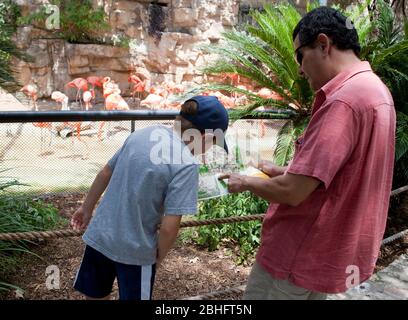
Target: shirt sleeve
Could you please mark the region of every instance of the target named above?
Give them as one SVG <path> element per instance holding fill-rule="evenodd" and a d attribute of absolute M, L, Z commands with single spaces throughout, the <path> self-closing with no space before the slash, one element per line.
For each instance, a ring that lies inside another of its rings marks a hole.
<path fill-rule="evenodd" d="M 304 134 L 295 143 L 295 155 L 287 171 L 288 173 L 304 175 L 313 177 L 323 182 L 326 189 L 330 186 L 330 184 L 337 173 L 344 165 L 350 157 L 358 140 L 359 132 L 359 126 L 358 115 L 353 111 L 351 107 L 344 103 L 339 101 L 335 101 L 330 105 L 318 111 L 312 118 Z"/>
<path fill-rule="evenodd" d="M 180 215 L 195 214 L 197 211 L 198 177 L 198 165 L 194 164 L 191 164 L 178 171 L 170 183 L 167 190 L 164 203 L 164 215 Z"/>
<path fill-rule="evenodd" d="M 126 145 L 129 139 L 129 136 L 125 141 L 121 147 L 107 163 L 108 165 L 112 170 L 113 171 L 116 165 L 118 159 Z"/>

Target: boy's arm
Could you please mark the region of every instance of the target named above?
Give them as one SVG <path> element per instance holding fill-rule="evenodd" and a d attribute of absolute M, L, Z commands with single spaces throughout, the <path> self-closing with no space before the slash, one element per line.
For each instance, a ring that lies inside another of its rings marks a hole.
<path fill-rule="evenodd" d="M 178 234 L 181 219 L 182 215 L 167 215 L 162 218 L 160 227 L 159 231 L 158 246 L 157 258 L 156 262 L 157 266 L 159 266 L 175 242 Z"/>
<path fill-rule="evenodd" d="M 92 216 L 92 213 L 96 204 L 109 183 L 110 179 L 112 175 L 112 170 L 109 165 L 105 165 L 105 166 L 98 174 L 93 182 L 84 202 L 78 210 L 74 214 L 71 220 L 71 225 L 74 230 L 79 230 L 85 228 L 88 224 Z"/>

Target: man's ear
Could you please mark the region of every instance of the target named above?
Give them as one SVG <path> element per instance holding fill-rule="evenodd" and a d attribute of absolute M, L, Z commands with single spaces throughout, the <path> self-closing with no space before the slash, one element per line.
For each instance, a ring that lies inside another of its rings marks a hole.
<path fill-rule="evenodd" d="M 317 37 L 317 43 L 319 47 L 320 47 L 324 54 L 324 55 L 328 55 L 331 45 L 331 41 L 329 37 L 325 34 L 324 33 L 320 33 Z"/>

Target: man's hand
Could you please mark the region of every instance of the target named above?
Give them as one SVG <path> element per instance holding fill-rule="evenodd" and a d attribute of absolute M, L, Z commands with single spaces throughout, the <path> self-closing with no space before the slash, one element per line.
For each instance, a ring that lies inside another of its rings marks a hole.
<path fill-rule="evenodd" d="M 85 229 L 89 223 L 92 217 L 92 212 L 86 210 L 81 206 L 73 215 L 71 219 L 71 225 L 73 229 L 77 231 L 80 230 Z"/>
<path fill-rule="evenodd" d="M 278 166 L 271 162 L 266 160 L 261 160 L 258 165 L 258 169 L 259 169 L 271 177 L 271 178 L 284 174 L 286 167 L 282 167 Z"/>
<path fill-rule="evenodd" d="M 236 173 L 232 173 L 230 174 L 226 174 L 222 175 L 218 178 L 219 180 L 228 179 L 228 191 L 231 193 L 238 193 L 243 192 L 247 190 L 246 181 L 246 177 L 248 176 L 238 174 Z"/>

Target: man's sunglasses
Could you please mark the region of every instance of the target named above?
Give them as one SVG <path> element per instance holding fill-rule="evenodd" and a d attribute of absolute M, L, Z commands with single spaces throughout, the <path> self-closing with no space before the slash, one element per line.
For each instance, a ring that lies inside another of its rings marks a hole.
<path fill-rule="evenodd" d="M 302 47 L 304 47 L 308 46 L 315 41 L 313 40 L 314 41 L 310 41 L 298 47 L 295 51 L 295 55 L 297 63 L 301 66 L 302 64 L 303 57 L 303 53 L 299 51 Z"/>

